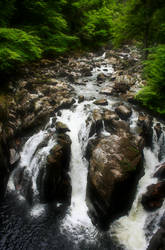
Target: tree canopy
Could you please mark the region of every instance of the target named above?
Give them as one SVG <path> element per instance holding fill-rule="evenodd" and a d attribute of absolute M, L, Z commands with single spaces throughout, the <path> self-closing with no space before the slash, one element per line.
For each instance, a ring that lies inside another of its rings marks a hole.
<path fill-rule="evenodd" d="M 143 104 L 161 113 L 165 110 L 164 106 L 158 104 L 159 100 L 163 101 L 162 87 L 164 84 L 164 59 L 165 51 L 164 47 L 165 39 L 165 0 L 21 0 L 0 0 L 0 72 L 5 74 L 20 65 L 32 61 L 37 60 L 42 57 L 53 57 L 62 53 L 68 53 L 72 50 L 87 49 L 95 49 L 108 43 L 116 47 L 120 46 L 124 43 L 137 42 L 141 47 L 145 49 L 145 59 L 149 55 L 148 59 L 145 63 L 145 76 L 148 81 L 148 85 L 141 91 L 137 97 Z M 150 101 L 155 97 L 155 104 L 151 105 Z"/>

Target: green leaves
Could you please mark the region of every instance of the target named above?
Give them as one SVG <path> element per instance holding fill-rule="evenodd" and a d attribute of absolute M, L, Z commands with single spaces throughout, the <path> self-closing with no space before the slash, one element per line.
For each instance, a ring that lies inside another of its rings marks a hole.
<path fill-rule="evenodd" d="M 143 104 L 144 105 L 153 110 L 161 114 L 165 114 L 165 45 L 159 45 L 159 46 L 153 49 L 151 54 L 149 55 L 148 59 L 145 63 L 144 73 L 147 80 L 147 85 L 138 93 L 137 97 Z"/>
<path fill-rule="evenodd" d="M 15 64 L 21 63 L 25 63 L 25 62 L 34 60 L 40 58 L 41 56 L 42 51 L 40 47 L 40 41 L 38 37 L 34 36 L 31 35 L 23 31 L 18 29 L 8 28 L 0 28 L 0 70 L 3 71 L 7 71 L 15 67 Z"/>
<path fill-rule="evenodd" d="M 98 46 L 103 45 L 101 44 L 107 42 L 110 40 L 111 36 L 111 30 L 112 14 L 111 10 L 105 7 L 103 7 L 97 10 L 91 10 L 87 12 L 85 12 L 84 17 L 84 22 L 80 30 L 80 35 L 82 38 L 84 40 L 90 44 L 91 42 L 93 46 Z"/>
<path fill-rule="evenodd" d="M 141 0 L 128 0 L 121 5 L 120 11 L 116 16 L 113 21 L 112 34 L 113 32 L 113 45 L 119 46 L 122 42 L 126 42 L 135 39 L 143 43 L 143 48 L 147 48 L 151 46 L 157 42 L 165 42 L 165 33 L 163 32 L 163 28 L 162 24 L 165 23 L 165 1 L 157 1 L 149 0 L 145 1 Z"/>

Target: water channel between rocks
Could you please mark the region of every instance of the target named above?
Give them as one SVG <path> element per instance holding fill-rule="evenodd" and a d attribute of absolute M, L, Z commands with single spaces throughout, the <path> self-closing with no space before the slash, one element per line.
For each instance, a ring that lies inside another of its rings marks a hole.
<path fill-rule="evenodd" d="M 92 222 L 88 212 L 90 206 L 86 200 L 86 194 L 88 170 L 88 162 L 85 157 L 86 148 L 88 143 L 90 130 L 90 118 L 87 126 L 86 122 L 91 115 L 92 111 L 96 109 L 105 109 L 114 110 L 116 103 L 122 101 L 118 98 L 108 97 L 99 93 L 101 88 L 106 86 L 107 82 L 101 85 L 97 84 L 97 76 L 101 71 L 106 75 L 111 75 L 114 71 L 113 66 L 106 61 L 104 53 L 103 56 L 94 58 L 95 62 L 100 62 L 101 67 L 95 67 L 92 72 L 92 76 L 83 78 L 89 83 L 86 85 L 73 85 L 77 96 L 84 95 L 86 99 L 80 103 L 76 99 L 76 102 L 71 109 L 64 109 L 56 116 L 57 120 L 67 125 L 70 131 L 67 132 L 72 142 L 71 147 L 71 156 L 69 172 L 72 189 L 71 202 L 70 206 L 61 213 L 62 203 L 53 204 L 40 203 L 39 198 L 39 191 L 37 185 L 37 178 L 41 169 L 43 168 L 50 150 L 56 143 L 56 130 L 53 126 L 53 116 L 44 129 L 35 134 L 28 139 L 22 149 L 21 158 L 17 166 L 11 174 L 8 184 L 8 190 L 6 198 L 0 207 L 0 216 L 1 220 L 0 231 L 0 249 L 4 250 L 13 249 L 15 250 L 20 249 L 83 249 L 100 250 L 104 249 L 117 250 L 123 249 L 130 250 L 146 250 L 150 239 L 152 235 L 157 229 L 160 218 L 163 214 L 164 205 L 156 212 L 146 212 L 141 205 L 141 197 L 149 184 L 156 183 L 156 179 L 152 177 L 155 170 L 155 166 L 159 164 L 158 154 L 162 146 L 164 148 L 164 133 L 158 140 L 156 132 L 153 137 L 153 144 L 152 148 L 144 147 L 144 159 L 145 173 L 140 180 L 132 207 L 128 215 L 123 216 L 113 222 L 108 230 L 104 232 L 99 230 Z M 133 112 L 129 122 L 133 133 L 137 133 L 137 127 L 138 113 L 132 106 Z M 15 180 L 22 168 L 27 168 L 24 172 L 24 191 L 20 192 L 19 182 Z M 93 99 L 106 98 L 108 102 L 104 107 L 95 105 Z M 31 205 L 26 202 L 25 195 L 30 192 Z M 101 133 L 104 137 L 109 135 L 103 124 L 103 128 Z M 152 233 L 148 228 L 152 225 Z M 46 139 L 47 143 L 42 145 Z M 154 123 L 158 122 L 155 119 Z M 95 138 L 95 133 L 92 138 Z"/>

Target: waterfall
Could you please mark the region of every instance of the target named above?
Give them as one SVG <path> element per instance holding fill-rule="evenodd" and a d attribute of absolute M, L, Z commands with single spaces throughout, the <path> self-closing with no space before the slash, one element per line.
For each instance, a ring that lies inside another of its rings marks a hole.
<path fill-rule="evenodd" d="M 13 191 L 15 190 L 18 194 L 19 199 L 26 199 L 28 196 L 36 206 L 37 209 L 39 206 L 39 190 L 37 184 L 37 179 L 39 175 L 40 170 L 45 167 L 45 164 L 47 156 L 49 152 L 55 143 L 55 139 L 52 135 L 53 131 L 55 130 L 50 128 L 51 120 L 51 118 L 49 122 L 46 126 L 45 129 L 40 131 L 36 134 L 29 138 L 25 144 L 20 154 L 21 156 L 20 161 L 17 167 L 12 173 L 9 180 L 8 185 L 8 190 Z"/>
<path fill-rule="evenodd" d="M 113 67 L 107 62 L 105 53 L 100 57 L 96 57 L 92 60 L 95 64 L 104 60 L 100 67 L 95 66 L 92 71 L 92 76 L 88 77 L 84 77 L 86 85 L 73 85 L 77 95 L 84 95 L 86 100 L 81 103 L 76 102 L 71 109 L 64 109 L 56 116 L 57 120 L 65 124 L 69 129 L 68 134 L 71 140 L 71 157 L 69 171 L 72 189 L 71 202 L 70 206 L 66 210 L 64 216 L 57 218 L 58 214 L 54 208 L 54 204 L 42 204 L 39 199 L 40 191 L 37 182 L 41 170 L 45 169 L 47 157 L 51 149 L 56 143 L 56 130 L 52 120 L 56 117 L 50 118 L 44 129 L 33 135 L 26 141 L 20 153 L 21 157 L 17 167 L 12 171 L 8 184 L 8 192 L 18 198 L 19 202 L 24 202 L 28 201 L 28 210 L 30 217 L 37 225 L 34 232 L 33 226 L 29 223 L 22 223 L 20 227 L 25 226 L 25 239 L 27 233 L 30 239 L 34 236 L 34 241 L 38 238 L 37 247 L 43 249 L 63 249 L 63 241 L 59 248 L 55 248 L 55 230 L 57 235 L 60 234 L 61 239 L 68 242 L 73 241 L 71 247 L 66 249 L 78 250 L 79 249 L 111 250 L 111 238 L 116 242 L 114 249 L 139 250 L 146 250 L 150 239 L 153 234 L 157 230 L 159 222 L 164 210 L 165 204 L 156 212 L 148 212 L 144 210 L 141 204 L 141 200 L 142 194 L 146 192 L 147 186 L 157 182 L 157 178 L 153 178 L 155 167 L 165 160 L 163 157 L 165 150 L 165 131 L 158 137 L 154 129 L 157 120 L 154 120 L 153 131 L 153 140 L 151 148 L 145 147 L 143 152 L 144 156 L 144 166 L 145 174 L 139 181 L 135 198 L 131 209 L 128 214 L 118 219 L 112 224 L 107 232 L 102 232 L 93 224 L 89 215 L 89 206 L 87 206 L 86 193 L 88 173 L 88 163 L 85 157 L 86 149 L 90 138 L 89 137 L 92 120 L 91 119 L 92 113 L 94 109 L 100 109 L 101 115 L 106 109 L 115 111 L 115 104 L 120 102 L 119 98 L 109 97 L 100 94 L 100 89 L 106 86 L 112 73 L 114 73 Z M 129 120 L 130 129 L 132 133 L 139 134 L 139 129 L 137 122 L 139 113 L 132 108 L 132 115 Z M 98 98 L 107 98 L 108 104 L 103 107 L 95 105 L 93 100 Z M 104 73 L 107 77 L 104 83 L 98 84 L 97 77 L 99 73 Z M 39 219 L 44 211 L 49 211 L 46 218 L 41 228 Z M 106 127 L 103 120 L 102 125 L 101 136 L 108 136 L 111 134 L 106 131 Z M 2 243 L 3 247 L 7 245 L 5 249 L 9 249 L 7 243 L 10 238 L 11 233 L 9 229 L 9 234 Z M 49 233 L 48 239 L 49 243 L 42 242 L 41 238 L 44 238 L 48 231 Z M 57 203 L 55 208 L 61 209 L 61 203 Z M 20 232 L 16 232 L 16 239 L 21 239 L 19 236 Z M 10 220 L 5 220 L 6 225 L 10 225 Z M 152 224 L 153 233 L 148 228 Z M 19 241 L 14 249 L 19 249 Z M 84 241 L 87 245 L 87 249 L 83 245 Z M 79 248 L 78 243 L 82 243 L 82 247 Z M 42 234 L 38 231 L 42 228 Z M 26 240 L 26 244 L 31 244 Z M 97 136 L 95 133 L 92 138 Z M 35 249 L 30 247 L 26 249 Z M 0 240 L 0 248 L 1 246 L 1 238 Z M 52 212 L 52 207 L 55 211 Z M 14 221 L 13 225 L 17 224 Z M 15 213 L 11 220 L 14 218 Z"/>
<path fill-rule="evenodd" d="M 150 239 L 153 234 L 157 231 L 159 222 L 164 212 L 165 204 L 163 204 L 161 208 L 156 212 L 148 212 L 143 209 L 141 202 L 141 198 L 143 193 L 145 193 L 148 186 L 157 182 L 157 179 L 153 177 L 155 171 L 155 167 L 160 164 L 158 157 L 159 153 L 162 148 L 162 137 L 164 137 L 164 133 L 163 131 L 161 137 L 158 141 L 155 131 L 153 131 L 154 135 L 152 145 L 153 145 L 152 149 L 145 147 L 143 151 L 144 155 L 144 166 L 145 172 L 144 176 L 140 180 L 137 189 L 136 196 L 131 209 L 128 216 L 124 216 L 115 221 L 111 226 L 110 230 L 110 234 L 119 242 L 123 245 L 125 249 L 130 250 L 146 250 Z M 148 231 L 147 226 L 151 221 L 155 221 L 152 229 L 152 233 Z M 165 160 L 165 158 L 161 161 Z"/>
<path fill-rule="evenodd" d="M 89 112 L 88 110 L 90 106 L 88 106 L 92 103 L 88 101 L 78 105 L 74 110 L 63 110 L 61 116 L 56 118 L 60 121 L 66 124 L 71 131 L 67 133 L 70 137 L 72 142 L 71 149 L 70 176 L 72 189 L 71 204 L 69 209 L 62 223 L 61 227 L 61 231 L 65 233 L 66 230 L 70 232 L 75 241 L 79 240 L 87 239 L 87 236 L 90 240 L 94 240 L 93 236 L 94 236 L 96 230 L 91 221 L 88 215 L 88 208 L 86 204 L 86 188 L 87 184 L 88 164 L 84 157 L 84 153 L 88 142 L 89 133 L 90 129 L 90 122 L 87 126 L 86 122 Z"/>

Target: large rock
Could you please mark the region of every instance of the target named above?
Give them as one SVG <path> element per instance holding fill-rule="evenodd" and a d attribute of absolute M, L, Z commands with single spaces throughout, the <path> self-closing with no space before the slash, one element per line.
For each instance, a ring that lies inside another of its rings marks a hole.
<path fill-rule="evenodd" d="M 152 127 L 153 121 L 152 117 L 144 113 L 141 113 L 138 118 L 138 119 L 137 123 L 140 128 L 141 126 L 142 132 L 141 134 L 145 140 L 146 147 L 147 146 L 151 146 L 152 144 L 153 132 Z"/>
<path fill-rule="evenodd" d="M 83 77 L 84 76 L 87 77 L 92 76 L 92 71 L 91 73 L 92 68 L 90 67 L 85 67 L 81 69 L 81 73 Z"/>
<path fill-rule="evenodd" d="M 106 77 L 106 75 L 102 73 L 100 73 L 97 77 L 97 81 L 100 83 L 104 81 L 105 81 Z"/>
<path fill-rule="evenodd" d="M 56 131 L 59 133 L 66 133 L 64 132 L 70 131 L 68 127 L 66 127 L 68 126 L 61 122 L 56 122 Z"/>
<path fill-rule="evenodd" d="M 113 87 L 107 86 L 105 87 L 100 90 L 100 94 L 108 95 L 112 95 L 113 93 Z"/>
<path fill-rule="evenodd" d="M 98 109 L 94 109 L 92 115 L 92 122 L 90 130 L 89 137 L 90 137 L 96 133 L 96 134 L 100 134 L 99 133 L 103 127 L 102 119 L 103 119 L 101 111 Z"/>
<path fill-rule="evenodd" d="M 158 230 L 151 239 L 148 247 L 147 250 L 164 250 L 165 248 L 165 229 L 163 228 L 162 228 L 158 229 Z"/>
<path fill-rule="evenodd" d="M 108 105 L 108 103 L 107 99 L 99 99 L 93 102 L 95 103 L 93 104 L 98 105 L 104 106 Z"/>
<path fill-rule="evenodd" d="M 105 226 L 111 221 L 119 216 L 128 210 L 131 206 L 133 199 L 134 189 L 136 185 L 137 181 L 137 175 L 140 170 L 140 164 L 142 156 L 141 149 L 138 145 L 138 140 L 132 135 L 123 131 L 123 133 L 119 135 L 112 135 L 94 140 L 92 143 L 90 148 L 88 148 L 89 151 L 88 156 L 90 160 L 90 164 L 88 180 L 88 194 L 91 201 L 95 209 L 96 213 L 97 223 L 100 223 Z"/>
<path fill-rule="evenodd" d="M 57 109 L 67 109 L 71 107 L 75 102 L 75 99 L 73 98 L 62 98 L 61 102 L 60 103 L 60 104 Z"/>
<path fill-rule="evenodd" d="M 128 85 L 122 82 L 120 83 L 115 83 L 115 84 L 113 88 L 113 92 L 118 93 L 126 93 L 130 88 Z"/>
<path fill-rule="evenodd" d="M 147 191 L 142 197 L 142 204 L 144 208 L 148 211 L 153 211 L 161 207 L 163 203 L 163 201 L 165 197 L 165 180 L 164 182 L 160 182 L 156 184 L 153 184 L 147 187 Z"/>
<path fill-rule="evenodd" d="M 129 89 L 131 85 L 132 86 L 135 82 L 135 80 L 132 76 L 128 75 L 120 75 L 118 76 L 117 76 L 115 81 L 116 81 L 117 84 L 125 84 Z"/>
<path fill-rule="evenodd" d="M 85 97 L 83 95 L 79 95 L 81 96 L 78 96 L 78 103 L 80 103 L 84 101 Z"/>
<path fill-rule="evenodd" d="M 131 116 L 132 112 L 131 108 L 125 106 L 125 105 L 122 105 L 118 106 L 115 110 L 117 114 L 118 114 L 121 119 L 126 120 Z"/>
<path fill-rule="evenodd" d="M 107 110 L 104 110 L 103 116 L 105 128 L 108 132 L 112 132 L 113 130 L 113 133 L 117 126 L 117 129 L 120 127 L 121 128 L 119 124 L 117 125 L 117 123 L 120 123 L 119 118 L 119 116 L 113 111 L 109 110 L 105 109 Z"/>
<path fill-rule="evenodd" d="M 70 137 L 64 134 L 60 134 L 57 140 L 57 144 L 51 149 L 50 153 L 47 158 L 47 160 L 46 173 L 43 173 L 44 179 L 44 183 L 41 194 L 41 200 L 48 202 L 52 201 L 65 202 L 69 203 L 70 201 L 71 191 L 70 178 L 68 174 L 70 158 L 71 146 L 71 142 Z M 42 179 L 42 176 L 40 176 L 40 179 Z"/>
<path fill-rule="evenodd" d="M 161 164 L 156 167 L 156 168 L 160 168 L 155 172 L 154 177 L 159 178 L 157 179 L 161 180 L 165 179 L 165 162 Z"/>
<path fill-rule="evenodd" d="M 164 214 L 160 221 L 159 225 L 160 227 L 155 234 L 154 234 L 149 243 L 149 245 L 147 249 L 148 250 L 164 250 L 165 248 L 165 214 Z"/>

